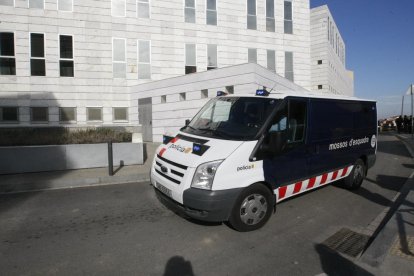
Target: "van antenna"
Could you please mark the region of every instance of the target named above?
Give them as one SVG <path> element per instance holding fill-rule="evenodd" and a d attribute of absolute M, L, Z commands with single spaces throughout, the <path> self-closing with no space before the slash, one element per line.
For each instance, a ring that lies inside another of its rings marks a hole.
<path fill-rule="evenodd" d="M 279 83 L 275 82 L 275 84 L 271 89 L 269 92 L 269 94 L 272 92 L 277 85 Z"/>

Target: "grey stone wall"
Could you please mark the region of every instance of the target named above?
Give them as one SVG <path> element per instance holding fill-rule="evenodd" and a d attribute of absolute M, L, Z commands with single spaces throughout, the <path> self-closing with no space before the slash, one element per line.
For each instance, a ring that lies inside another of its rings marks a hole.
<path fill-rule="evenodd" d="M 2 147 L 0 147 L 0 174 L 10 174 L 47 171 L 77 169 L 99 167 L 106 167 L 108 164 L 108 145 L 102 144 L 57 145 L 43 146 Z M 113 159 L 114 166 L 119 165 L 121 161 L 126 165 L 143 164 L 143 143 L 113 143 Z"/>

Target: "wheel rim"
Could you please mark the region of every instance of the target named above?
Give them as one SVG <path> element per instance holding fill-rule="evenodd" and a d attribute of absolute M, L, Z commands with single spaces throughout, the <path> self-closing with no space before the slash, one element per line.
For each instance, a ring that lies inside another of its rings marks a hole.
<path fill-rule="evenodd" d="M 359 185 L 357 184 L 362 183 L 363 179 L 364 179 L 365 175 L 364 167 L 362 165 L 358 164 L 355 166 L 354 175 L 353 180 L 354 178 L 354 184 Z"/>
<path fill-rule="evenodd" d="M 260 222 L 265 217 L 267 210 L 267 202 L 266 198 L 262 195 L 258 194 L 253 194 L 248 196 L 247 196 L 243 201 L 241 205 L 240 212 L 240 217 L 242 221 L 243 222 L 248 225 L 254 225 Z"/>

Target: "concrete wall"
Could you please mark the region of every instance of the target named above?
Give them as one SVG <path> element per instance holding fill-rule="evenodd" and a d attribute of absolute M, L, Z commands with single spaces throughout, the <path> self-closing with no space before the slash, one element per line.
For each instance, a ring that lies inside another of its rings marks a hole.
<path fill-rule="evenodd" d="M 78 144 L 74 145 L 37 146 L 7 147 L 0 147 L 0 174 L 9 174 L 46 171 L 63 170 L 87 168 L 100 167 L 104 167 L 108 166 L 108 149 L 107 144 Z M 113 162 L 114 166 L 118 166 L 122 160 L 124 165 L 143 164 L 143 143 L 113 143 Z"/>
<path fill-rule="evenodd" d="M 311 10 L 311 57 L 312 67 L 311 71 L 312 77 L 312 90 L 321 93 L 335 94 L 353 96 L 354 92 L 353 77 L 346 68 L 346 46 L 332 15 L 326 5 Z M 318 64 L 318 60 L 322 60 L 322 64 Z M 318 89 L 318 85 L 322 85 L 322 89 Z M 328 39 L 328 27 L 330 26 L 329 35 Z"/>
<path fill-rule="evenodd" d="M 232 86 L 235 94 L 248 94 L 253 96 L 257 88 L 267 87 L 269 90 L 274 88 L 273 92 L 300 91 L 305 91 L 305 89 L 290 81 L 268 70 L 260 65 L 250 63 L 212 70 L 196 74 L 191 74 L 187 75 L 135 86 L 131 88 L 131 108 L 138 111 L 138 98 L 152 97 L 152 113 L 153 141 L 161 143 L 163 134 L 174 134 L 179 128 L 183 126 L 186 119 L 191 119 L 208 100 L 215 97 L 217 91 L 226 91 L 227 86 Z M 184 93 L 186 97 L 185 101 L 180 99 L 180 93 Z M 208 91 L 207 98 L 203 97 L 202 91 Z M 138 114 L 134 114 L 132 118 L 138 118 Z M 162 97 L 165 97 L 166 101 L 162 103 Z"/>

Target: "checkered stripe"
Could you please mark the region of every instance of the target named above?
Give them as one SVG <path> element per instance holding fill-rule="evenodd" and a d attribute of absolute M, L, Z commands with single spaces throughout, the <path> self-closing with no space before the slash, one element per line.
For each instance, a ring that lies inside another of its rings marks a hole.
<path fill-rule="evenodd" d="M 324 186 L 337 180 L 347 177 L 351 172 L 354 166 L 349 166 L 342 169 L 337 170 L 313 177 L 309 179 L 298 182 L 284 186 L 278 188 L 274 190 L 278 202 L 285 199 L 296 195 L 319 187 Z"/>

